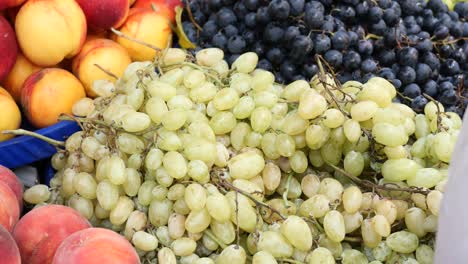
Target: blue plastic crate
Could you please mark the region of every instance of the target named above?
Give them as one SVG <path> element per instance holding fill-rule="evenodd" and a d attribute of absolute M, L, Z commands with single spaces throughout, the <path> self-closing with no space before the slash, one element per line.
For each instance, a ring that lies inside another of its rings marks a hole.
<path fill-rule="evenodd" d="M 0 164 L 9 168 L 15 168 L 26 165 L 46 159 L 52 156 L 56 151 L 55 147 L 39 139 L 28 136 L 19 136 L 12 139 L 0 143 Z M 67 137 L 80 130 L 80 128 L 78 124 L 72 121 L 62 121 L 54 125 L 35 131 L 36 133 L 58 140 L 64 141 Z"/>

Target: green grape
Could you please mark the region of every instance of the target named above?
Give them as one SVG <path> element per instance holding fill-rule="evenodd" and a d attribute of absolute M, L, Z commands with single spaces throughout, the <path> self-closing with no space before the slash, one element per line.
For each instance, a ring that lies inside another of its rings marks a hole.
<path fill-rule="evenodd" d="M 332 108 L 328 109 L 323 113 L 323 119 L 324 117 L 323 124 L 326 126 L 330 128 L 336 128 L 340 126 L 344 123 L 345 119 L 345 117 L 342 112 L 336 109 Z"/>
<path fill-rule="evenodd" d="M 266 251 L 257 251 L 259 252 L 255 253 L 252 259 L 252 264 L 277 264 L 277 262 L 276 260 L 271 254 Z"/>
<path fill-rule="evenodd" d="M 374 116 L 378 109 L 378 104 L 373 101 L 361 101 L 351 107 L 351 113 L 352 119 L 357 121 L 360 122 L 369 120 Z"/>
<path fill-rule="evenodd" d="M 190 141 L 184 143 L 185 147 L 184 152 L 184 156 L 189 160 L 200 160 L 208 164 L 213 164 L 217 156 L 216 145 L 215 143 L 207 141 L 208 140 L 198 137 L 193 136 L 189 137 Z"/>
<path fill-rule="evenodd" d="M 386 146 L 395 147 L 406 144 L 408 140 L 408 136 L 406 132 L 402 126 L 395 126 L 391 124 L 387 123 L 376 123 L 372 129 L 372 133 L 374 137 L 377 142 Z"/>
<path fill-rule="evenodd" d="M 362 222 L 361 229 L 361 233 L 364 245 L 369 248 L 376 248 L 382 240 L 382 237 L 374 230 L 371 219 L 366 219 Z"/>
<path fill-rule="evenodd" d="M 201 50 L 196 54 L 196 60 L 199 65 L 211 67 L 213 66 L 224 58 L 224 51 L 218 48 L 206 48 Z"/>
<path fill-rule="evenodd" d="M 169 200 L 165 199 L 167 200 L 160 201 L 156 200 L 152 200 L 148 209 L 148 216 L 150 221 L 153 226 L 159 227 L 167 225 L 173 206 L 173 202 Z"/>
<path fill-rule="evenodd" d="M 205 82 L 206 77 L 204 73 L 203 72 L 199 70 L 193 69 L 194 70 L 190 70 L 184 77 L 183 82 L 184 86 L 190 89 L 196 87 L 204 82 Z"/>
<path fill-rule="evenodd" d="M 289 135 L 283 133 L 278 135 L 277 136 L 275 142 L 276 149 L 278 153 L 282 156 L 286 157 L 290 157 L 294 154 L 295 150 L 295 142 L 293 138 Z"/>
<path fill-rule="evenodd" d="M 303 93 L 310 88 L 309 84 L 306 81 L 302 80 L 297 80 L 285 86 L 285 87 L 281 95 L 281 97 L 285 99 L 288 102 L 299 102 L 300 99 Z"/>
<path fill-rule="evenodd" d="M 409 154 L 407 150 L 404 146 L 400 146 L 392 147 L 386 146 L 383 150 L 388 159 L 395 159 L 406 158 L 410 155 Z"/>
<path fill-rule="evenodd" d="M 265 162 L 262 156 L 257 153 L 253 151 L 248 151 L 241 154 L 235 156 L 229 160 L 228 164 L 230 176 L 235 179 L 250 179 L 254 177 L 260 173 L 263 169 L 265 165 Z"/>
<path fill-rule="evenodd" d="M 215 260 L 215 264 L 233 263 L 237 263 L 242 264 L 246 263 L 247 257 L 246 253 L 243 247 L 236 245 L 230 245 L 224 249 L 223 250 Z"/>
<path fill-rule="evenodd" d="M 191 211 L 187 217 L 185 224 L 185 226 L 186 230 L 190 232 L 195 233 L 203 232 L 209 225 L 211 221 L 211 217 L 206 208 L 204 208 L 198 211 Z"/>
<path fill-rule="evenodd" d="M 372 219 L 372 221 L 371 223 L 374 230 L 377 234 L 383 237 L 387 237 L 390 233 L 391 231 L 391 227 L 385 216 L 376 214 Z"/>
<path fill-rule="evenodd" d="M 210 228 L 214 235 L 221 241 L 226 244 L 229 244 L 233 242 L 236 238 L 236 233 L 235 228 L 232 222 L 230 221 L 220 222 L 216 220 L 213 220 L 210 224 Z"/>
<path fill-rule="evenodd" d="M 96 198 L 96 192 L 97 184 L 94 178 L 91 174 L 84 172 L 80 172 L 73 178 L 73 182 L 74 188 L 78 194 L 87 199 L 88 199 L 92 200 Z M 35 185 L 38 186 L 40 185 Z"/>
<path fill-rule="evenodd" d="M 254 92 L 254 99 L 256 107 L 265 107 L 269 109 L 276 105 L 276 104 L 278 101 L 278 97 L 275 93 L 267 91 L 261 91 L 257 92 Z"/>
<path fill-rule="evenodd" d="M 419 245 L 419 241 L 418 237 L 414 234 L 410 232 L 406 231 L 399 231 L 394 233 L 393 233 L 387 238 L 386 242 L 387 246 L 391 248 L 394 251 L 400 253 L 409 253 L 413 252 L 417 249 Z"/>
<path fill-rule="evenodd" d="M 415 207 L 408 209 L 405 215 L 405 224 L 409 231 L 417 235 L 418 237 L 422 237 L 426 235 L 423 224 L 426 217 L 426 214 L 422 209 Z"/>
<path fill-rule="evenodd" d="M 380 82 L 382 81 L 375 82 L 377 81 L 369 81 L 362 85 L 362 89 L 358 96 L 358 100 L 363 101 L 368 100 L 373 101 L 378 104 L 378 106 L 383 108 L 389 106 L 392 102 L 392 98 L 395 97 L 395 93 L 394 89 L 395 88 L 391 89 L 392 85 L 381 85 Z"/>
<path fill-rule="evenodd" d="M 353 249 L 345 249 L 342 254 L 341 256 L 342 260 L 341 264 L 367 264 L 368 262 L 368 260 L 366 256 L 361 252 L 357 250 Z"/>
<path fill-rule="evenodd" d="M 109 219 L 113 225 L 122 225 L 126 221 L 133 210 L 134 208 L 134 203 L 132 200 L 125 196 L 121 196 L 114 207 L 110 212 Z"/>
<path fill-rule="evenodd" d="M 225 111 L 221 111 L 221 112 L 216 113 L 212 118 L 209 123 L 211 127 L 216 135 L 220 135 L 228 133 L 232 131 L 235 126 L 237 122 L 235 116 L 230 112 Z"/>
<path fill-rule="evenodd" d="M 190 88 L 189 96 L 192 101 L 196 103 L 205 103 L 212 100 L 215 96 L 217 92 L 217 88 L 216 87 L 213 83 L 209 82 L 203 82 L 197 86 L 191 89 Z"/>
<path fill-rule="evenodd" d="M 257 245 L 258 251 L 265 251 L 269 253 L 276 258 L 287 258 L 293 255 L 293 247 L 286 239 L 283 235 L 277 232 L 271 231 L 260 232 L 260 236 Z"/>
<path fill-rule="evenodd" d="M 195 252 L 196 246 L 196 242 L 193 240 L 189 238 L 184 237 L 174 240 L 171 244 L 171 248 L 176 256 L 188 256 Z"/>
<path fill-rule="evenodd" d="M 120 133 L 117 137 L 117 145 L 122 152 L 129 154 L 137 154 L 141 153 L 144 149 L 145 146 L 143 141 L 136 136 L 128 133 Z"/>
<path fill-rule="evenodd" d="M 298 150 L 294 152 L 294 153 L 289 159 L 291 168 L 294 172 L 298 173 L 302 173 L 306 171 L 308 165 L 308 161 L 307 157 L 304 153 L 303 151 Z"/>
<path fill-rule="evenodd" d="M 345 212 L 342 213 L 343 217 L 345 226 L 345 230 L 346 234 L 351 233 L 358 229 L 361 226 L 363 219 L 362 213 L 358 212 L 352 214 Z"/>
<path fill-rule="evenodd" d="M 435 135 L 434 140 L 432 146 L 434 152 L 438 159 L 444 162 L 449 162 L 454 148 L 454 143 L 451 139 L 450 134 L 447 132 L 440 132 Z"/>
<path fill-rule="evenodd" d="M 245 141 L 246 146 L 249 147 L 254 148 L 260 146 L 262 138 L 262 134 L 254 131 L 252 131 L 246 136 Z"/>
<path fill-rule="evenodd" d="M 324 218 L 323 223 L 324 229 L 326 234 L 329 239 L 335 242 L 341 242 L 344 238 L 346 233 L 345 231 L 345 227 L 344 220 L 342 214 L 338 211 L 334 210 L 330 210 L 332 211 L 327 212 Z"/>
<path fill-rule="evenodd" d="M 257 132 L 262 133 L 266 131 L 270 126 L 272 119 L 272 115 L 269 109 L 265 107 L 261 106 L 254 109 L 251 114 L 250 118 L 250 122 L 253 130 Z"/>
<path fill-rule="evenodd" d="M 68 204 L 67 205 L 72 208 L 79 212 L 82 216 L 89 220 L 93 217 L 94 213 L 94 209 L 92 201 L 88 199 L 81 197 L 80 196 L 75 194 L 68 200 Z"/>
<path fill-rule="evenodd" d="M 207 194 L 205 188 L 203 187 L 199 184 L 191 184 L 185 188 L 185 193 L 184 198 L 187 205 L 192 211 L 197 211 L 203 209 L 205 206 L 207 198 Z"/>
<path fill-rule="evenodd" d="M 306 142 L 308 147 L 313 150 L 317 150 L 321 148 L 328 140 L 330 136 L 330 129 L 322 125 L 310 125 L 307 129 L 305 134 L 306 138 Z"/>
<path fill-rule="evenodd" d="M 375 113 L 372 119 L 372 120 L 374 124 L 381 123 L 386 123 L 391 124 L 397 126 L 401 124 L 402 124 L 403 118 L 401 112 L 396 109 L 389 107 L 385 108 L 379 108 Z"/>
<path fill-rule="evenodd" d="M 199 160 L 193 160 L 188 163 L 187 168 L 187 174 L 194 180 L 201 183 L 205 183 L 209 181 L 209 170 L 207 166 L 203 161 Z"/>
<path fill-rule="evenodd" d="M 317 263 L 326 264 L 334 264 L 336 263 L 331 251 L 324 247 L 318 247 L 311 252 L 308 257 L 308 264 L 313 264 Z"/>
<path fill-rule="evenodd" d="M 23 199 L 28 203 L 33 204 L 39 204 L 45 202 L 50 198 L 51 194 L 47 185 L 38 184 L 33 186 L 25 191 L 23 195 Z M 82 178 L 78 174 L 73 181 L 78 177 Z"/>
<path fill-rule="evenodd" d="M 395 182 L 396 181 L 403 181 L 408 179 L 414 177 L 419 169 L 420 169 L 420 165 L 414 161 L 406 158 L 401 158 L 403 159 L 399 159 L 389 160 L 385 161 L 381 167 L 382 175 L 386 180 Z"/>
<path fill-rule="evenodd" d="M 231 88 L 225 88 L 218 91 L 212 101 L 214 106 L 217 110 L 222 111 L 227 110 L 232 108 L 237 104 L 239 100 L 239 96 L 236 90 Z"/>
<path fill-rule="evenodd" d="M 157 144 L 158 148 L 159 148 L 166 151 L 176 151 L 181 149 L 182 147 L 182 141 L 175 131 L 169 131 L 163 128 L 162 128 L 160 129 L 159 130 L 159 134 L 157 140 Z"/>
<path fill-rule="evenodd" d="M 177 183 L 173 185 L 168 189 L 167 197 L 169 200 L 174 201 L 181 199 L 184 199 L 186 188 L 183 184 Z"/>
<path fill-rule="evenodd" d="M 135 246 L 137 248 L 144 251 L 152 251 L 156 249 L 158 245 L 158 241 L 156 237 L 146 232 L 142 231 L 139 231 L 134 234 L 132 238 L 132 242 Z"/>
<path fill-rule="evenodd" d="M 385 242 L 380 242 L 378 246 L 372 249 L 372 256 L 378 261 L 385 261 L 389 258 L 392 253 L 392 250 L 387 246 Z"/>
<path fill-rule="evenodd" d="M 158 259 L 157 257 L 158 263 L 165 264 L 177 264 L 177 261 L 175 256 L 171 249 L 166 247 L 164 247 L 159 250 L 158 251 Z"/>
<path fill-rule="evenodd" d="M 359 209 L 361 207 L 362 201 L 362 193 L 360 189 L 358 187 L 354 186 L 350 186 L 344 190 L 342 197 L 342 201 L 345 211 L 351 214 L 356 213 Z"/>
<path fill-rule="evenodd" d="M 336 145 L 331 142 L 329 142 L 324 144 L 320 150 L 320 153 L 324 161 L 331 164 L 336 165 L 340 162 L 342 156 L 342 152 L 341 147 Z"/>
<path fill-rule="evenodd" d="M 421 244 L 416 250 L 415 254 L 417 261 L 421 264 L 430 264 L 434 262 L 434 251 L 430 246 L 423 244 Z"/>
<path fill-rule="evenodd" d="M 440 174 L 439 170 L 432 168 L 422 168 L 417 170 L 416 174 L 415 174 L 407 179 L 407 182 L 409 186 L 421 187 L 426 188 L 432 188 L 438 184 L 443 178 L 444 177 Z"/>
<path fill-rule="evenodd" d="M 174 151 L 170 151 L 165 154 L 164 155 L 162 159 L 163 166 L 166 171 L 169 175 L 175 179 L 179 179 L 184 177 L 187 173 L 187 162 L 184 157 L 183 155 L 178 152 Z"/>
<path fill-rule="evenodd" d="M 249 73 L 253 71 L 257 65 L 259 59 L 257 54 L 253 52 L 248 52 L 241 55 L 233 62 L 232 67 L 232 68 L 237 70 L 237 72 L 244 73 Z"/>
<path fill-rule="evenodd" d="M 108 180 L 104 180 L 100 182 L 99 183 L 96 188 L 96 196 L 99 203 L 102 208 L 109 211 L 113 209 L 117 203 L 119 198 L 119 188 Z"/>
<path fill-rule="evenodd" d="M 165 129 L 172 131 L 178 130 L 180 128 L 186 123 L 187 119 L 187 113 L 185 110 L 181 109 L 173 109 L 175 110 L 170 110 L 163 115 L 161 121 L 161 122 Z"/>
<path fill-rule="evenodd" d="M 321 115 L 326 111 L 327 107 L 327 102 L 325 98 L 314 90 L 309 89 L 303 92 L 299 100 L 298 114 L 304 119 L 313 119 Z"/>
<path fill-rule="evenodd" d="M 415 131 L 415 135 L 417 139 L 427 136 L 430 132 L 429 123 L 425 116 L 421 114 L 417 114 L 415 118 L 415 126 L 416 130 Z"/>
<path fill-rule="evenodd" d="M 257 69 L 252 72 L 252 78 L 253 76 L 251 83 L 252 89 L 256 91 L 263 91 L 268 89 L 274 82 L 274 75 L 270 72 L 264 70 L 258 69 Z"/>
<path fill-rule="evenodd" d="M 246 95 L 241 97 L 237 103 L 233 108 L 232 111 L 234 115 L 237 119 L 244 119 L 250 117 L 251 113 L 254 111 L 255 107 L 255 102 L 253 98 L 250 96 Z"/>
<path fill-rule="evenodd" d="M 310 249 L 312 245 L 312 241 L 313 237 L 310 229 L 306 222 L 301 218 L 297 216 L 288 216 L 281 226 L 281 234 L 297 249 L 306 251 Z"/>
<path fill-rule="evenodd" d="M 252 232 L 255 228 L 257 219 L 256 211 L 251 205 L 249 200 L 244 195 L 233 193 L 235 192 L 231 191 L 226 194 L 226 197 L 229 203 L 231 214 L 231 221 L 235 224 L 239 225 L 240 228 L 248 232 Z"/>
<path fill-rule="evenodd" d="M 345 171 L 353 176 L 357 177 L 360 176 L 364 168 L 364 159 L 363 155 L 359 152 L 353 151 L 351 151 L 346 154 L 343 162 Z"/>
<path fill-rule="evenodd" d="M 437 216 L 439 215 L 440 207 L 443 196 L 442 192 L 437 190 L 431 190 L 427 196 L 426 201 L 428 209 L 429 209 L 432 214 Z"/>
<path fill-rule="evenodd" d="M 280 125 L 280 130 L 287 134 L 292 136 L 301 134 L 305 132 L 308 128 L 309 125 L 307 120 L 303 119 L 296 111 L 294 111 L 287 114 L 279 125 Z M 274 129 L 274 118 L 272 121 L 271 127 Z"/>

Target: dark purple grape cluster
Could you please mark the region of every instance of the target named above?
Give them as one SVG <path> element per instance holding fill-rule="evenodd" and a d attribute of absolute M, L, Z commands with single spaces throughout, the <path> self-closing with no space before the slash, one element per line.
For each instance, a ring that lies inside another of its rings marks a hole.
<path fill-rule="evenodd" d="M 242 52 L 253 51 L 260 56 L 259 67 L 275 72 L 276 82 L 285 83 L 300 79 L 309 79 L 318 72 L 315 55 L 320 54 L 334 70 L 341 82 L 352 80 L 364 82 L 374 76 L 381 76 L 391 81 L 399 91 L 399 100 L 410 105 L 416 110 L 421 110 L 427 101 L 424 93 L 442 102 L 449 111 L 455 111 L 462 115 L 468 100 L 468 89 L 464 92 L 468 85 L 468 2 L 459 2 L 451 12 L 441 0 L 318 0 L 314 1 L 302 0 L 192 0 L 187 2 L 192 14 L 192 19 L 185 13 L 183 23 L 184 30 L 189 38 L 201 48 L 216 47 L 223 49 L 228 62 L 233 62 Z M 200 28 L 195 25 L 192 20 L 196 22 Z"/>

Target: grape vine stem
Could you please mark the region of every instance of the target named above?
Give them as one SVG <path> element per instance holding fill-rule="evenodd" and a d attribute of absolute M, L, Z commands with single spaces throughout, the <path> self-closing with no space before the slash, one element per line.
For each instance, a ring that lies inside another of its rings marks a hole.
<path fill-rule="evenodd" d="M 30 131 L 22 129 L 18 129 L 16 130 L 4 130 L 3 129 L 2 134 L 7 134 L 25 136 L 30 136 L 44 141 L 56 147 L 63 147 L 65 146 L 65 142 L 63 141 L 56 140 L 40 134 Z"/>

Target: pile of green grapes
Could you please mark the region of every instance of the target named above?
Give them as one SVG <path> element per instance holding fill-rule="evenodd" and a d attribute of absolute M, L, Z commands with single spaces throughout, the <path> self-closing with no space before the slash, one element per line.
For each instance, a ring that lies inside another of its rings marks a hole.
<path fill-rule="evenodd" d="M 120 233 L 133 243 L 141 257 L 142 263 L 181 264 L 244 264 L 302 263 L 315 264 L 361 264 L 370 263 L 429 264 L 433 262 L 435 232 L 437 228 L 437 217 L 447 176 L 447 169 L 462 121 L 456 113 L 444 112 L 443 106 L 433 100 L 427 104 L 423 114 L 417 114 L 406 105 L 391 102 L 397 92 L 390 82 L 376 76 L 364 84 L 354 81 L 341 84 L 323 70 L 309 82 L 301 80 L 285 85 L 274 83 L 274 74 L 256 68 L 258 58 L 255 53 L 244 53 L 230 67 L 223 59 L 223 50 L 212 48 L 201 50 L 194 57 L 179 49 L 170 48 L 162 52 L 156 62 L 135 62 L 128 67 L 123 77 L 116 82 L 100 81 L 93 85 L 98 98 L 81 100 L 73 108 L 74 118 L 83 128 L 65 141 L 65 149 L 54 156 L 52 162 L 57 172 L 49 188 L 39 184 L 26 191 L 25 200 L 32 204 L 57 203 L 67 205 L 77 210 L 95 226 L 108 228 Z"/>

